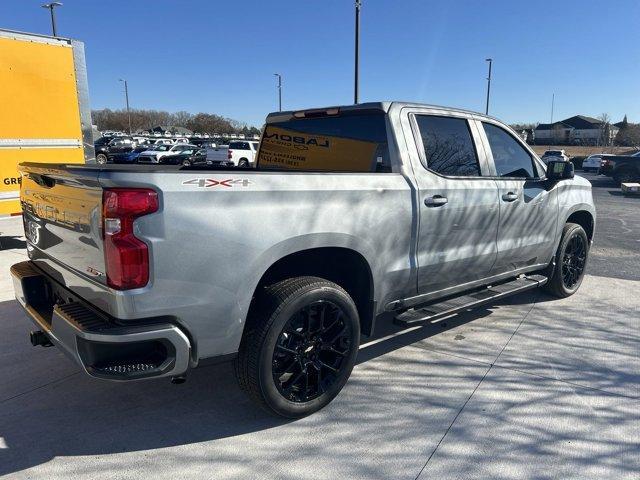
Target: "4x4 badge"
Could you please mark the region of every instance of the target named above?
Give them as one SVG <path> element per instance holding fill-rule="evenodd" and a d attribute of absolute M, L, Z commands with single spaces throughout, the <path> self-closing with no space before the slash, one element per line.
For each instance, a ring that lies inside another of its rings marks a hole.
<path fill-rule="evenodd" d="M 217 186 L 226 187 L 241 186 L 245 187 L 253 183 L 247 179 L 231 179 L 219 180 L 211 178 L 195 178 L 182 182 L 183 185 L 195 185 L 200 188 L 217 187 Z"/>

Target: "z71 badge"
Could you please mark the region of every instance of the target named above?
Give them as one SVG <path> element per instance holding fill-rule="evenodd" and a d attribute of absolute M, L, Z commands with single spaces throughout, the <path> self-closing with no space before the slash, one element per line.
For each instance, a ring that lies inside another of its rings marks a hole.
<path fill-rule="evenodd" d="M 244 187 L 248 186 L 253 183 L 247 179 L 229 179 L 221 180 L 210 178 L 195 178 L 182 182 L 183 185 L 195 185 L 200 188 L 219 187 L 227 187 L 240 186 Z"/>

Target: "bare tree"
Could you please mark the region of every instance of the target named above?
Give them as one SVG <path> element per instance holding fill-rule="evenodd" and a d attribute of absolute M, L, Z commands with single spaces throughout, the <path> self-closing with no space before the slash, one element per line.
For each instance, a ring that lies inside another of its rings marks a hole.
<path fill-rule="evenodd" d="M 205 113 L 192 114 L 185 111 L 170 113 L 165 111 L 132 109 L 131 114 L 132 131 L 147 130 L 157 126 L 174 126 L 187 128 L 198 133 L 261 133 L 258 129 L 232 119 L 213 114 Z M 99 130 L 117 130 L 124 131 L 128 129 L 128 119 L 126 110 L 117 110 L 103 109 L 92 111 L 92 117 Z"/>
<path fill-rule="evenodd" d="M 600 127 L 600 145 L 605 146 L 610 146 L 612 138 L 611 137 L 611 128 L 610 115 L 606 113 L 602 113 L 597 119 L 601 122 Z"/>

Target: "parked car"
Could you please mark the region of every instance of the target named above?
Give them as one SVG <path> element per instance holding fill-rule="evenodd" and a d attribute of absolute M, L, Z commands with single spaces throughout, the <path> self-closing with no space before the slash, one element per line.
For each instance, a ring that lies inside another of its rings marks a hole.
<path fill-rule="evenodd" d="M 189 166 L 193 164 L 200 163 L 198 164 L 206 163 L 206 150 L 193 146 L 194 147 L 180 150 L 179 152 L 164 156 L 159 159 L 160 164 Z"/>
<path fill-rule="evenodd" d="M 181 144 L 166 145 L 162 144 L 160 145 L 156 145 L 151 149 L 140 153 L 137 160 L 138 163 L 145 163 L 158 164 L 160 159 L 165 156 L 179 153 L 185 150 L 193 150 L 198 148 L 194 145 L 179 143 Z"/>
<path fill-rule="evenodd" d="M 118 135 L 111 138 L 107 143 L 103 143 L 99 145 L 94 145 L 97 164 L 106 164 L 109 160 L 109 155 L 112 153 L 121 153 L 131 151 L 133 148 L 133 140 L 129 137 L 128 137 Z"/>
<path fill-rule="evenodd" d="M 247 168 L 254 164 L 255 156 L 258 149 L 259 142 L 251 141 L 233 141 L 229 143 L 227 155 L 228 160 L 232 162 L 235 165 L 242 168 Z"/>
<path fill-rule="evenodd" d="M 582 170 L 586 172 L 592 171 L 593 172 L 597 172 L 599 171 L 602 159 L 607 156 L 604 154 L 593 154 L 584 159 L 582 166 Z"/>
<path fill-rule="evenodd" d="M 168 145 L 170 146 L 175 144 L 175 142 L 171 139 L 160 138 L 158 139 L 154 138 L 150 138 L 149 141 L 149 145 L 153 146 L 162 145 Z"/>
<path fill-rule="evenodd" d="M 147 144 L 137 146 L 131 151 L 119 153 L 112 154 L 108 154 L 109 162 L 117 164 L 130 164 L 137 163 L 137 158 L 142 152 L 146 151 L 151 147 Z"/>
<path fill-rule="evenodd" d="M 154 174 L 111 166 L 22 163 L 21 199 L 29 259 L 11 267 L 16 297 L 37 327 L 31 337 L 33 345 L 56 345 L 93 377 L 121 381 L 165 377 L 181 382 L 195 366 L 233 359 L 240 387 L 265 410 L 286 417 L 302 417 L 327 405 L 343 388 L 355 363 L 361 335 L 373 335 L 388 318 L 403 326 L 428 323 L 539 286 L 560 298 L 575 294 L 582 281 L 595 226 L 595 210 L 589 181 L 573 174 L 573 164 L 553 159 L 545 166 L 530 148 L 503 123 L 478 113 L 409 103 L 380 102 L 268 115 L 255 169 L 170 169 L 160 166 Z"/>
<path fill-rule="evenodd" d="M 113 135 L 105 136 L 104 135 L 100 137 L 94 142 L 94 147 L 97 147 L 108 144 L 113 138 Z"/>
<path fill-rule="evenodd" d="M 637 152 L 631 155 L 613 155 L 603 158 L 600 169 L 600 173 L 612 177 L 617 184 L 626 183 L 640 182 L 640 152 Z"/>
<path fill-rule="evenodd" d="M 545 152 L 541 158 L 545 165 L 550 160 L 561 160 L 567 162 L 571 161 L 566 154 L 564 149 L 560 150 L 549 150 L 545 151 Z"/>

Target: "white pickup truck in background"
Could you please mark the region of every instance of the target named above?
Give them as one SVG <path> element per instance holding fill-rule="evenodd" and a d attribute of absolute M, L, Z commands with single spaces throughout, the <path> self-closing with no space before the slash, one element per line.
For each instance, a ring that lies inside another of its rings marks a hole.
<path fill-rule="evenodd" d="M 255 141 L 248 141 L 233 141 L 229 143 L 227 159 L 235 166 L 240 167 L 247 168 L 255 165 L 255 158 L 258 148 L 259 142 Z"/>

